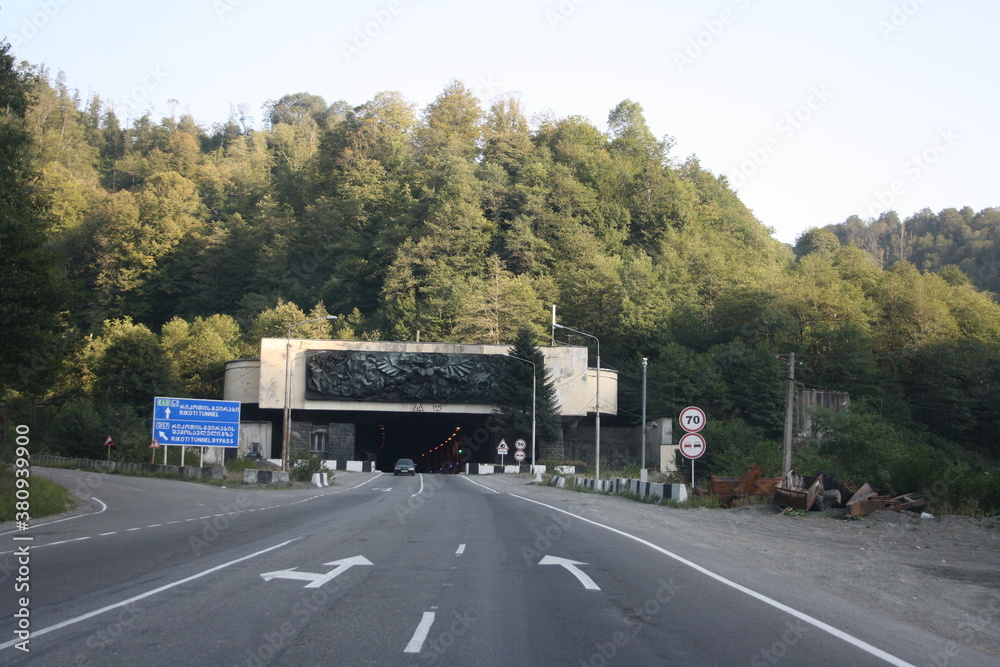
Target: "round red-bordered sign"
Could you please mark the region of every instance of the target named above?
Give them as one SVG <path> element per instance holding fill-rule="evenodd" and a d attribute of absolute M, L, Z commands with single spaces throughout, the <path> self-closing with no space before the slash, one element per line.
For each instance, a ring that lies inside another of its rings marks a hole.
<path fill-rule="evenodd" d="M 704 411 L 698 407 L 691 406 L 682 410 L 678 418 L 681 428 L 685 431 L 691 433 L 696 433 L 702 430 L 706 423 L 706 416 Z"/>
<path fill-rule="evenodd" d="M 687 433 L 679 439 L 679 447 L 682 455 L 689 459 L 695 459 L 700 457 L 705 453 L 707 446 L 704 437 L 696 433 Z"/>

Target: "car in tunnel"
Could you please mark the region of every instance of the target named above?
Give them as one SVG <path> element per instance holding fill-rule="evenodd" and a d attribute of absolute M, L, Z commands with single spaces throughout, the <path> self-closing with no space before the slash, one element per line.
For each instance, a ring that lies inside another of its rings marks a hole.
<path fill-rule="evenodd" d="M 411 459 L 405 458 L 401 458 L 396 463 L 394 469 L 394 475 L 399 475 L 404 474 L 415 475 L 415 464 Z"/>

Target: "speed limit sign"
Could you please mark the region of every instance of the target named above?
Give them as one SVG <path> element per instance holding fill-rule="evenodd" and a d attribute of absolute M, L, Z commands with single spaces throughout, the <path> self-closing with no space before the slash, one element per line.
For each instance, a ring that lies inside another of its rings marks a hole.
<path fill-rule="evenodd" d="M 690 433 L 696 433 L 702 430 L 706 423 L 706 418 L 705 413 L 701 408 L 692 406 L 686 408 L 681 411 L 678 419 L 683 430 Z"/>

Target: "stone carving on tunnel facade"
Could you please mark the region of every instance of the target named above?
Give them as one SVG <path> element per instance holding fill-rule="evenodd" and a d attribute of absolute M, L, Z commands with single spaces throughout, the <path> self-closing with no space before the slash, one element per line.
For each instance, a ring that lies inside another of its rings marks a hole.
<path fill-rule="evenodd" d="M 502 355 L 357 351 L 319 351 L 309 355 L 307 361 L 306 398 L 314 400 L 358 400 L 392 402 L 421 401 L 488 404 L 496 401 L 497 382 L 509 358 Z"/>

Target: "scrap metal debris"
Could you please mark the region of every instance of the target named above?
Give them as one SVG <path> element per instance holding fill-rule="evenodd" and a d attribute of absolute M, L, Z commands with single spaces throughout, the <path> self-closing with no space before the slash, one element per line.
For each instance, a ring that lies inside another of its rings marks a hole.
<path fill-rule="evenodd" d="M 712 474 L 709 489 L 710 493 L 719 497 L 720 504 L 725 507 L 731 507 L 735 504 L 739 504 L 749 498 L 769 498 L 775 495 L 775 485 L 781 478 L 763 478 L 763 472 L 759 465 L 754 462 L 742 478 L 732 477 L 719 477 Z"/>
<path fill-rule="evenodd" d="M 718 497 L 722 506 L 731 507 L 749 498 L 773 498 L 773 502 L 786 513 L 792 510 L 824 510 L 828 508 L 845 507 L 845 517 L 851 518 L 866 515 L 879 510 L 888 510 L 900 512 L 922 508 L 927 504 L 926 499 L 917 498 L 913 493 L 894 497 L 879 495 L 871 485 L 866 483 L 856 493 L 827 472 L 813 476 L 797 474 L 793 470 L 783 477 L 766 478 L 758 464 L 754 463 L 742 478 L 711 475 L 709 492 Z"/>
<path fill-rule="evenodd" d="M 871 485 L 866 483 L 851 497 L 846 506 L 846 517 L 851 518 L 866 515 L 879 510 L 888 510 L 900 512 L 926 506 L 926 499 L 914 498 L 911 493 L 893 498 L 886 496 L 880 496 Z"/>
<path fill-rule="evenodd" d="M 794 471 L 790 471 L 779 483 L 775 489 L 774 504 L 780 507 L 807 511 L 812 509 L 818 497 L 822 495 L 825 490 L 822 475 L 812 476 L 797 475 Z"/>

